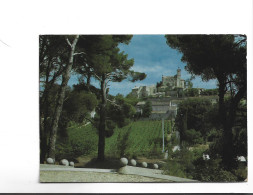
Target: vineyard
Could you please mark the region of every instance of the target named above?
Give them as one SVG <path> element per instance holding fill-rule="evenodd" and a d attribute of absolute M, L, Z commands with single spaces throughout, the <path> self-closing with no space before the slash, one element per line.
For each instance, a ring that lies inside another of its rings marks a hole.
<path fill-rule="evenodd" d="M 133 123 L 132 123 L 125 127 L 120 129 L 116 129 L 112 137 L 108 138 L 106 141 L 106 146 L 105 151 L 106 155 L 111 156 L 115 156 L 119 157 L 126 156 L 130 158 L 139 156 L 152 157 L 156 157 L 160 155 L 162 150 L 162 121 L 138 121 Z M 165 133 L 171 131 L 171 121 L 165 121 Z"/>
<path fill-rule="evenodd" d="M 162 121 L 137 121 L 129 124 L 129 125 L 122 128 L 116 128 L 113 135 L 109 138 L 106 138 L 105 151 L 105 155 L 108 157 L 112 157 L 119 158 L 125 156 L 129 158 L 141 156 L 150 157 L 159 157 L 162 153 Z M 97 130 L 90 124 L 85 126 L 81 126 L 76 124 L 72 124 L 68 129 L 68 139 L 64 141 L 59 141 L 57 145 L 57 153 L 60 159 L 67 156 L 73 158 L 78 156 L 85 155 L 92 155 L 96 156 L 97 152 L 97 148 L 98 140 Z M 172 126 L 171 121 L 165 120 L 164 123 L 165 134 L 170 133 Z"/>

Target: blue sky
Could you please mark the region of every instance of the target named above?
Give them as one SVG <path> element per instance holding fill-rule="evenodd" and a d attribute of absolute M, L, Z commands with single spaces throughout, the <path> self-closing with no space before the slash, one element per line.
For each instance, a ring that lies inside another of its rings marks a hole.
<path fill-rule="evenodd" d="M 120 93 L 126 95 L 130 93 L 133 87 L 138 86 L 151 85 L 161 81 L 162 75 L 169 76 L 175 75 L 178 67 L 181 68 L 181 77 L 184 79 L 188 79 L 191 75 L 183 68 L 187 65 L 181 61 L 182 54 L 175 50 L 171 48 L 166 44 L 166 40 L 164 35 L 134 35 L 129 45 L 125 45 L 121 44 L 120 49 L 126 53 L 127 53 L 129 58 L 134 58 L 134 65 L 131 69 L 140 72 L 145 72 L 148 76 L 142 81 L 138 81 L 133 83 L 126 80 L 119 83 L 109 83 L 110 87 L 109 93 L 113 95 Z M 201 77 L 196 77 L 193 81 L 193 87 L 206 88 L 208 89 L 216 87 L 216 80 L 212 80 L 208 82 L 202 82 Z M 69 84 L 71 85 L 78 82 L 76 78 L 72 77 Z M 93 80 L 93 84 L 98 87 L 98 83 Z"/>

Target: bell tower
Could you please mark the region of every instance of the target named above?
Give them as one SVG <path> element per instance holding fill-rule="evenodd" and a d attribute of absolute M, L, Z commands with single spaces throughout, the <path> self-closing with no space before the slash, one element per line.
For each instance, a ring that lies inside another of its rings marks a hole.
<path fill-rule="evenodd" d="M 181 79 L 181 69 L 179 67 L 177 70 L 177 78 Z"/>
<path fill-rule="evenodd" d="M 179 67 L 177 70 L 176 86 L 177 87 L 182 87 L 180 86 L 181 74 L 181 70 Z"/>

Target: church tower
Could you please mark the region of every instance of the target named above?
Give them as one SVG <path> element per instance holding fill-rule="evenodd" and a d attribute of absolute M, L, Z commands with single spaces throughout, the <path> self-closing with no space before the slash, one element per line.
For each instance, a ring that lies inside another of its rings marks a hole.
<path fill-rule="evenodd" d="M 177 70 L 177 78 L 181 79 L 181 69 L 179 67 Z"/>
<path fill-rule="evenodd" d="M 175 79 L 177 79 L 176 83 L 177 81 L 176 87 L 180 87 L 181 85 L 180 86 L 181 76 L 181 70 L 179 67 L 177 70 L 177 78 Z"/>

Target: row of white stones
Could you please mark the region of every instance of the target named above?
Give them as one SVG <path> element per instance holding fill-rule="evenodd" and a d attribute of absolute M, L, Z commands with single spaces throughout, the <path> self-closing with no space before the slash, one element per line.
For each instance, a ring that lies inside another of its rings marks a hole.
<path fill-rule="evenodd" d="M 60 161 L 60 165 L 69 166 L 75 167 L 74 166 L 74 162 L 72 161 L 69 162 L 67 159 L 63 159 Z M 55 163 L 54 159 L 50 158 L 47 158 L 47 164 L 54 164 Z"/>
<path fill-rule="evenodd" d="M 123 157 L 123 158 L 120 159 L 120 162 L 121 166 L 126 166 L 128 163 L 128 159 Z M 132 159 L 131 159 L 129 164 L 132 166 L 136 166 L 137 164 L 136 160 Z M 148 164 L 146 162 L 142 162 L 141 165 L 143 168 L 147 168 Z M 157 164 L 153 164 L 153 168 L 156 169 L 160 168 L 159 167 Z"/>

